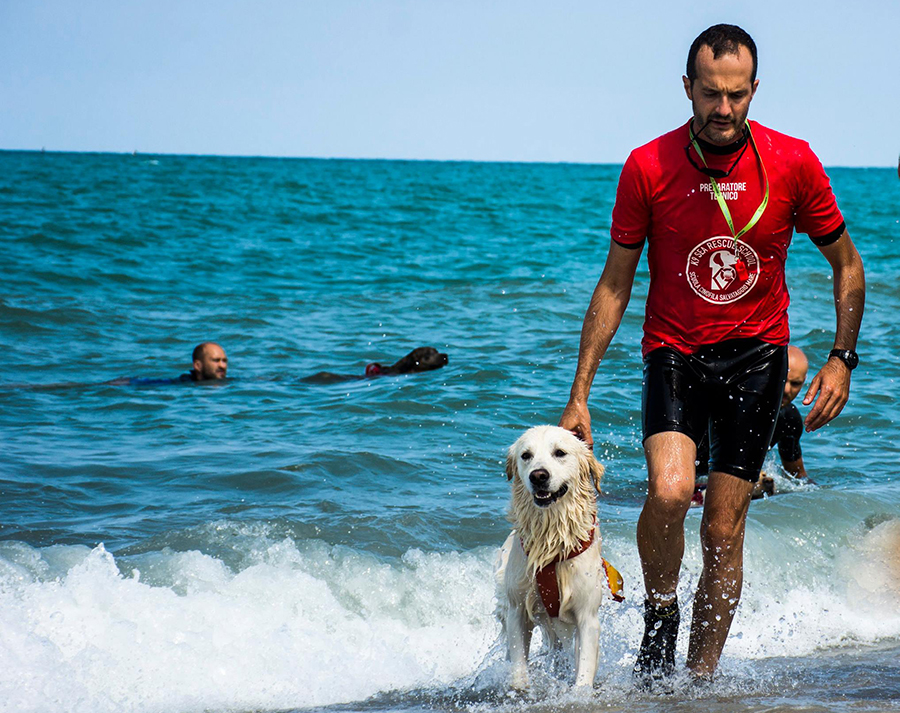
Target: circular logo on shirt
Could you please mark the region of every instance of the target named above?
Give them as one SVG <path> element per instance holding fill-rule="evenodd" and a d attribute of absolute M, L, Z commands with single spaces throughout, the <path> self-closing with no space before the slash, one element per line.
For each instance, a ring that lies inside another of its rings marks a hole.
<path fill-rule="evenodd" d="M 751 246 L 739 240 L 735 241 L 731 236 L 717 236 L 699 243 L 689 254 L 685 273 L 689 284 L 695 293 L 710 303 L 721 304 L 737 301 L 746 295 L 757 282 L 759 275 L 759 257 Z"/>

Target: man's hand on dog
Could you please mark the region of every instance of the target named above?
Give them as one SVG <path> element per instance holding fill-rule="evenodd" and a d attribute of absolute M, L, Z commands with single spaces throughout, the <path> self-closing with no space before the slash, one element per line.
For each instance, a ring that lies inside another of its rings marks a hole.
<path fill-rule="evenodd" d="M 590 424 L 591 423 L 589 411 L 585 402 L 578 400 L 570 399 L 560 419 L 559 426 L 569 431 L 584 442 L 589 448 L 593 449 L 593 442 Z"/>

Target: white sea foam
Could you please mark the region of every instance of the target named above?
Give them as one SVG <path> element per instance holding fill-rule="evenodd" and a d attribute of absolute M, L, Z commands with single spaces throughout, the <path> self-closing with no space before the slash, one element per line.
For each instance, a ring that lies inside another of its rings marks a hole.
<path fill-rule="evenodd" d="M 270 539 L 263 530 L 232 528 L 229 535 L 238 566 L 198 551 L 160 550 L 116 558 L 101 545 L 95 548 L 57 546 L 39 550 L 20 543 L 0 543 L 0 707 L 4 711 L 146 711 L 173 712 L 299 708 L 362 700 L 379 692 L 424 687 L 443 688 L 459 680 L 473 680 L 497 640 L 500 629 L 493 617 L 492 550 L 486 548 L 464 553 L 427 553 L 413 549 L 399 560 L 384 561 L 371 555 L 318 542 Z M 900 527 L 894 519 L 825 546 L 806 530 L 787 524 L 783 512 L 770 514 L 778 526 L 767 524 L 767 513 L 760 511 L 748 531 L 746 591 L 723 660 L 723 671 L 734 673 L 758 658 L 811 655 L 818 649 L 900 636 L 897 601 L 900 575 L 895 569 Z M 606 605 L 601 613 L 603 633 L 600 677 L 613 685 L 626 679 L 641 634 L 639 564 L 632 540 L 608 532 L 605 551 L 626 576 L 627 603 Z M 700 569 L 697 540 L 689 533 L 681 595 L 687 606 Z M 680 641 L 686 643 L 690 614 L 685 610 Z"/>
<path fill-rule="evenodd" d="M 137 569 L 124 576 L 105 547 L 36 549 L 6 542 L 0 549 L 0 693 L 1 709 L 12 711 L 176 711 L 302 707 L 363 699 L 379 691 L 447 682 L 475 670 L 498 632 L 492 614 L 489 558 L 482 554 L 426 554 L 415 550 L 390 566 L 370 556 L 307 542 L 302 549 L 285 540 L 257 553 L 257 562 L 234 574 L 220 561 L 196 552 L 163 552 L 139 558 L 151 573 L 152 583 Z"/>

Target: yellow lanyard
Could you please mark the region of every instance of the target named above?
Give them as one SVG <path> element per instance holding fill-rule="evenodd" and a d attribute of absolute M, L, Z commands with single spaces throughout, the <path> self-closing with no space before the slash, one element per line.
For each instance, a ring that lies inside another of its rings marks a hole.
<path fill-rule="evenodd" d="M 755 226 L 765 211 L 769 198 L 769 182 L 765 166 L 754 139 L 749 121 L 745 123 L 749 134 L 751 144 L 761 166 L 765 182 L 765 192 L 762 201 L 749 221 L 740 231 L 736 233 L 730 211 L 717 182 L 716 178 L 710 176 L 714 194 L 723 215 L 731 232 L 734 242 L 733 247 L 736 252 L 738 239 Z M 691 126 L 689 124 L 689 133 L 692 145 L 705 167 L 709 168 L 707 163 L 693 133 Z"/>

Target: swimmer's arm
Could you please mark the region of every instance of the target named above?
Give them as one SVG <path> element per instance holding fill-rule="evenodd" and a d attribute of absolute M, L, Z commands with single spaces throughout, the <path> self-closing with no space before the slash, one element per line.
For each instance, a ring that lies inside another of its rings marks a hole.
<path fill-rule="evenodd" d="M 568 403 L 558 425 L 571 431 L 583 439 L 589 446 L 593 445 L 587 401 L 598 366 L 619 326 L 630 298 L 637 266 L 642 252 L 640 248 L 626 248 L 611 240 L 607 261 L 593 294 L 583 322 L 577 367 Z"/>
<path fill-rule="evenodd" d="M 803 462 L 802 456 L 796 460 L 790 461 L 782 460 L 782 466 L 786 472 L 794 478 L 803 479 L 807 479 L 808 475 Z"/>
<path fill-rule="evenodd" d="M 836 242 L 819 248 L 832 267 L 834 278 L 834 295 L 837 323 L 834 348 L 855 350 L 865 303 L 865 278 L 862 260 L 846 230 Z M 806 406 L 816 401 L 804 420 L 807 433 L 825 425 L 839 414 L 849 398 L 851 372 L 843 362 L 836 358 L 830 358 L 813 379 L 803 401 Z"/>

